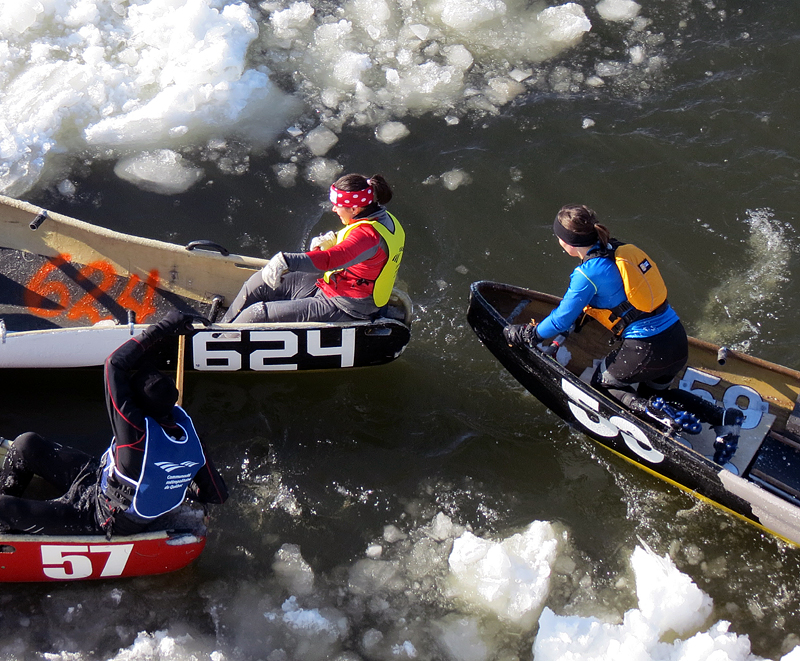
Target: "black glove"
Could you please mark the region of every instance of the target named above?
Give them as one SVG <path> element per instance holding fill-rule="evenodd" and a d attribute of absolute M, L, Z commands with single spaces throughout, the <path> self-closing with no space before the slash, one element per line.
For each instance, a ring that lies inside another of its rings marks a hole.
<path fill-rule="evenodd" d="M 517 346 L 526 345 L 532 347 L 541 341 L 534 325 L 530 324 L 512 324 L 506 326 L 503 330 L 503 334 L 509 346 Z"/>
<path fill-rule="evenodd" d="M 186 334 L 192 331 L 194 322 L 200 322 L 206 325 L 211 325 L 208 320 L 199 316 L 187 314 L 176 310 L 172 310 L 160 321 L 155 325 L 158 333 L 163 335 L 172 334 Z"/>

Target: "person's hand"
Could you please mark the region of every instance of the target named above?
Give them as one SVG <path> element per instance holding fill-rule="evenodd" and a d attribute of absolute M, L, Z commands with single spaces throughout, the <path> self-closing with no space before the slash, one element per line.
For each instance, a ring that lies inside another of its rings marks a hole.
<path fill-rule="evenodd" d="M 273 289 L 278 287 L 284 274 L 289 270 L 283 253 L 279 252 L 271 258 L 267 264 L 261 270 L 262 279 L 267 286 Z"/>
<path fill-rule="evenodd" d="M 531 324 L 512 324 L 506 326 L 503 330 L 504 337 L 509 346 L 520 346 L 525 345 L 533 347 L 540 339 L 537 334 L 535 325 Z"/>
<path fill-rule="evenodd" d="M 163 334 L 176 334 L 180 335 L 190 333 L 193 329 L 193 324 L 198 321 L 204 325 L 211 325 L 208 320 L 198 315 L 192 315 L 181 312 L 177 310 L 172 310 L 160 321 L 156 325 Z"/>
<path fill-rule="evenodd" d="M 321 250 L 327 250 L 335 245 L 337 239 L 336 235 L 332 230 L 326 233 L 313 238 L 310 243 L 310 251 Z"/>

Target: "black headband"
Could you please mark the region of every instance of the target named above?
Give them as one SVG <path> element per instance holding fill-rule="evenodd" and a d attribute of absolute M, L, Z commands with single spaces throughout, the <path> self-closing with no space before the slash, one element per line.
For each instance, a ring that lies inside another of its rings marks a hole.
<path fill-rule="evenodd" d="M 556 237 L 560 239 L 568 245 L 575 247 L 589 247 L 594 245 L 599 239 L 597 232 L 593 227 L 590 233 L 576 233 L 563 226 L 556 217 L 553 224 L 553 231 Z"/>

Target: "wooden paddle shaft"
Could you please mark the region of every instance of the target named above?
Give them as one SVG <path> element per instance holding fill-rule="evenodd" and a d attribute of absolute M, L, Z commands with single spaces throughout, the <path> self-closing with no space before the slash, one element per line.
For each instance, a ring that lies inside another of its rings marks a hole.
<path fill-rule="evenodd" d="M 186 335 L 178 335 L 178 350 L 176 370 L 176 386 L 178 393 L 177 405 L 181 407 L 183 402 L 184 380 L 184 365 L 185 357 Z"/>

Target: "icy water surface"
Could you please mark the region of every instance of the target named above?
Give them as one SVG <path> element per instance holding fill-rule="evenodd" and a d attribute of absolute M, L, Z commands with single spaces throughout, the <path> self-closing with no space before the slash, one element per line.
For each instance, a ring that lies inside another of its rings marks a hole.
<path fill-rule="evenodd" d="M 469 282 L 487 278 L 561 294 L 574 263 L 559 250 L 548 227 L 564 203 L 590 204 L 618 237 L 645 246 L 668 281 L 670 300 L 693 335 L 796 368 L 800 363 L 795 319 L 800 151 L 796 110 L 800 102 L 800 24 L 794 2 L 668 0 L 555 3 L 488 0 L 297 2 L 10 0 L 0 5 L 0 191 L 112 229 L 182 243 L 203 237 L 256 257 L 304 247 L 309 237 L 336 227 L 324 190 L 341 172 L 383 173 L 396 191 L 390 208 L 406 226 L 408 241 L 400 276 L 415 305 L 412 342 L 400 359 L 385 367 L 335 374 L 188 376 L 185 402 L 229 483 L 231 500 L 213 511 L 209 544 L 197 564 L 173 575 L 93 584 L 5 586 L 0 591 L 0 657 L 6 659 L 429 660 L 482 661 L 573 659 L 798 660 L 800 553 L 615 458 L 563 424 L 513 381 L 479 343 L 465 321 Z M 99 452 L 109 442 L 98 373 L 11 373 L 3 380 L 0 434 L 8 437 L 29 429 Z"/>

